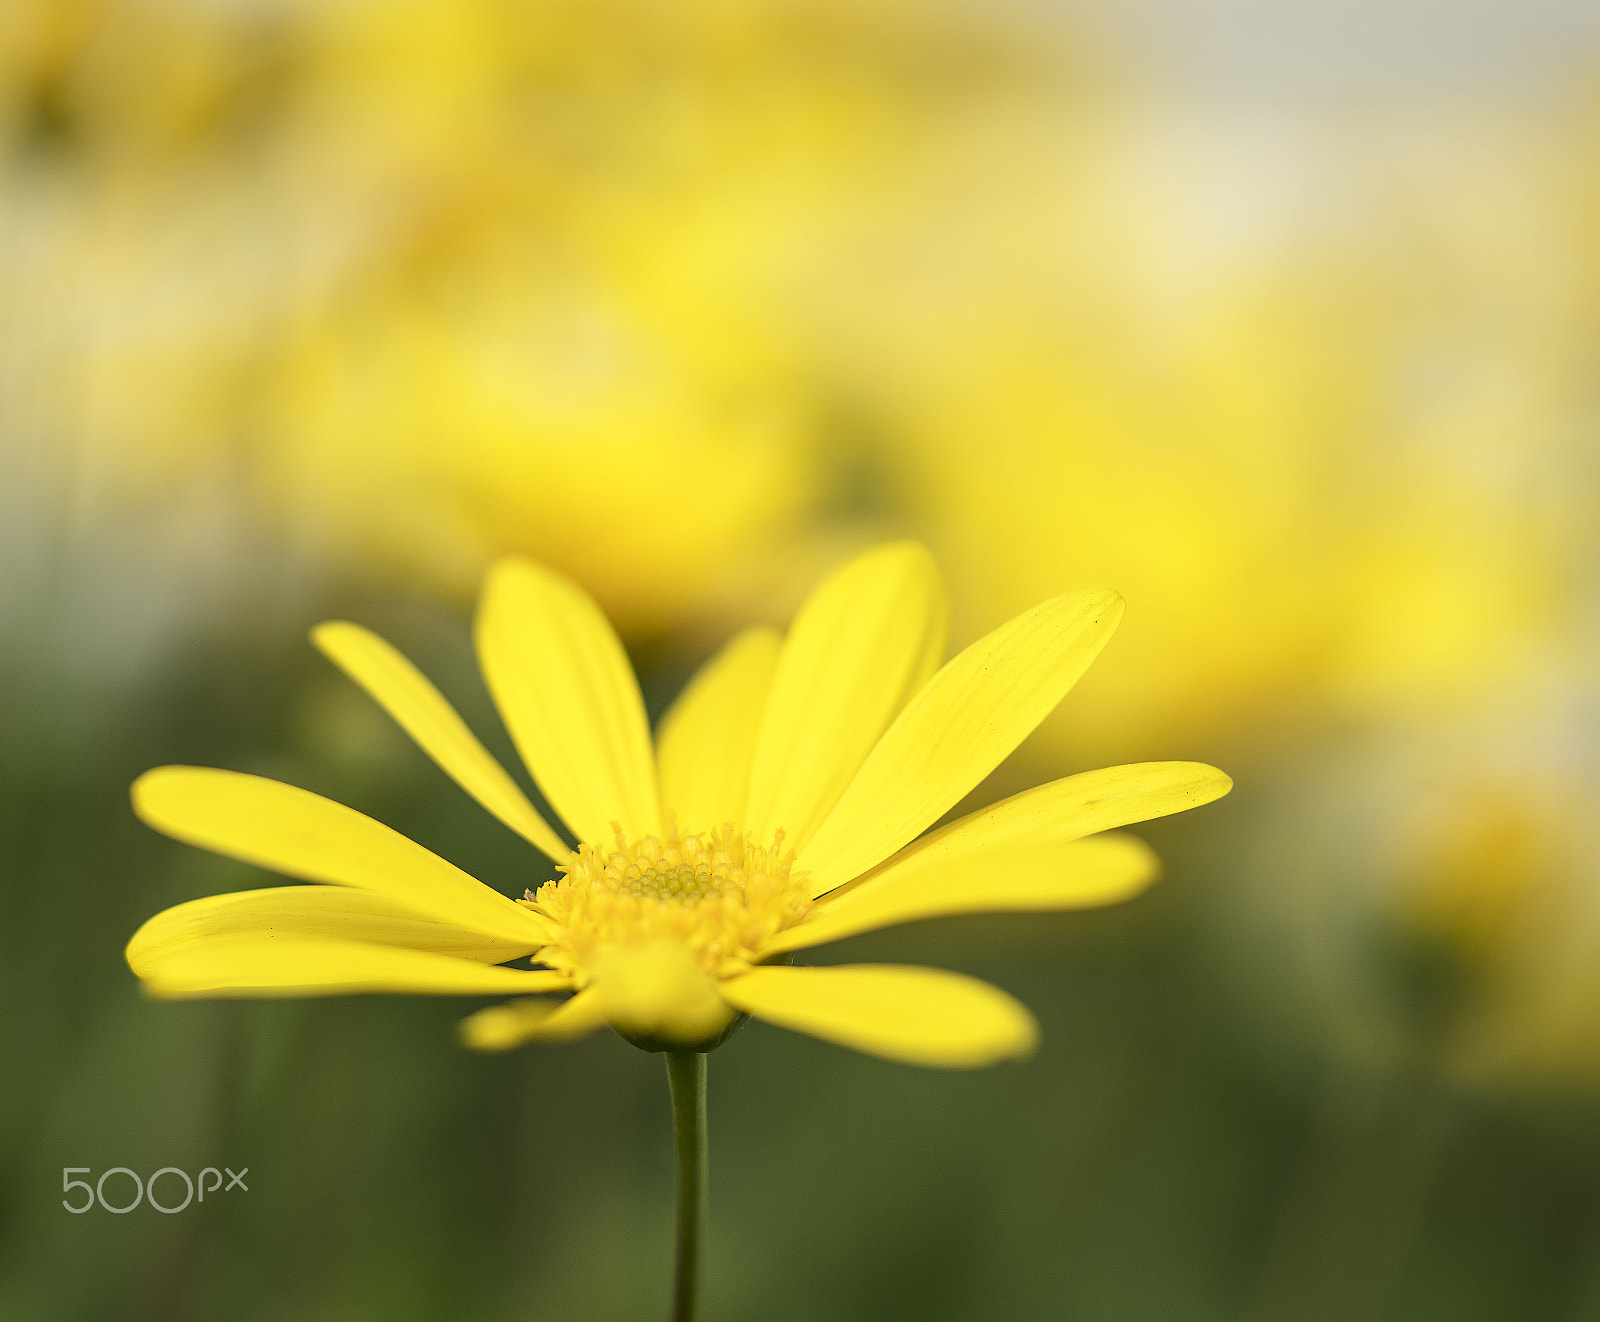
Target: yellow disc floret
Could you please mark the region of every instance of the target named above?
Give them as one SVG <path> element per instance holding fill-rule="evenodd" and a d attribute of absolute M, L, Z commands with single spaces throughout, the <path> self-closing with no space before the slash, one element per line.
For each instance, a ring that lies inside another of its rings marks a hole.
<path fill-rule="evenodd" d="M 630 843 L 617 826 L 615 846 L 604 851 L 586 842 L 559 870 L 565 875 L 528 893 L 522 903 L 544 916 L 556 928 L 556 940 L 536 953 L 537 961 L 570 975 L 578 988 L 588 983 L 596 953 L 603 947 L 642 947 L 665 939 L 680 944 L 711 977 L 732 977 L 749 969 L 776 933 L 802 920 L 810 906 L 802 872 L 791 871 L 795 852 L 783 849 L 783 831 L 777 832 L 770 846 L 761 845 L 729 823 L 706 835 L 680 835 L 674 822 L 661 840 L 651 835 Z"/>

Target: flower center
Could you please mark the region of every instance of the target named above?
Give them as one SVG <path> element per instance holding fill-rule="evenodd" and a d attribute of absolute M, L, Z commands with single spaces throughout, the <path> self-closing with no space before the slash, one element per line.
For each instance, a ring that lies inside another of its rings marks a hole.
<path fill-rule="evenodd" d="M 692 903 L 722 894 L 729 881 L 727 877 L 712 871 L 710 866 L 703 861 L 695 864 L 646 863 L 642 870 L 638 864 L 628 864 L 617 885 L 617 892 L 644 898 Z"/>
<path fill-rule="evenodd" d="M 680 944 L 711 976 L 732 976 L 756 962 L 771 936 L 803 919 L 810 906 L 802 873 L 792 872 L 793 851 L 784 851 L 781 831 L 764 847 L 730 824 L 706 835 L 681 835 L 673 824 L 661 839 L 651 835 L 629 843 L 618 827 L 614 846 L 603 850 L 586 842 L 560 870 L 565 875 L 528 893 L 522 902 L 549 920 L 556 929 L 556 940 L 536 953 L 537 961 L 569 974 L 581 988 L 601 947 L 640 948 L 665 938 Z"/>

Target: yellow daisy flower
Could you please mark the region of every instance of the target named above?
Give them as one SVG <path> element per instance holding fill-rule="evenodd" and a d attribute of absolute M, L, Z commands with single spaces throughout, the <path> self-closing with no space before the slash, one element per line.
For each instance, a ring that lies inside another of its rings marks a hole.
<path fill-rule="evenodd" d="M 953 972 L 900 966 L 787 967 L 791 953 L 891 924 L 956 913 L 1066 909 L 1109 903 L 1136 894 L 1156 876 L 1157 859 L 1140 841 L 1100 831 L 1198 806 L 1229 791 L 1229 777 L 1204 764 L 1152 763 L 1087 772 L 1035 788 L 922 834 L 1002 761 L 1063 697 L 1106 643 L 1124 608 L 1113 591 L 1068 592 L 1019 615 L 943 664 L 947 605 L 931 558 L 919 545 L 898 542 L 865 552 L 814 589 L 785 636 L 764 627 L 741 632 L 695 676 L 652 737 L 627 655 L 597 605 L 566 577 L 524 558 L 505 559 L 490 572 L 476 622 L 476 648 L 489 689 L 535 782 L 578 843 L 570 848 L 426 678 L 389 644 L 353 623 L 324 623 L 312 636 L 471 796 L 551 859 L 560 875 L 513 901 L 380 823 L 318 795 L 261 777 L 208 768 L 160 767 L 135 782 L 134 805 L 146 823 L 180 840 L 317 884 L 248 891 L 183 903 L 148 920 L 127 946 L 128 963 L 156 997 L 261 996 L 378 992 L 521 995 L 466 1019 L 464 1040 L 483 1050 L 579 1036 L 607 1022 L 637 1045 L 676 1052 L 709 1050 L 742 1013 L 898 1061 L 966 1068 L 1028 1053 L 1037 1036 L 1029 1011 L 999 989 Z"/>

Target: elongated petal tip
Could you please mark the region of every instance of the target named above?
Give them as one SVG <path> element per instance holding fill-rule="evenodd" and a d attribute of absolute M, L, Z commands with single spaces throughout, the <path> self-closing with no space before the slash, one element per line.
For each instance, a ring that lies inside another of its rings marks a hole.
<path fill-rule="evenodd" d="M 1041 1035 L 1037 1021 L 1030 1010 L 1021 1006 L 1021 1015 L 1008 1042 L 999 1043 L 993 1064 L 1008 1061 L 1022 1062 L 1031 1058 L 1038 1052 Z M 974 1069 L 989 1062 L 980 1060 L 973 1062 Z"/>
<path fill-rule="evenodd" d="M 172 782 L 172 777 L 195 769 L 176 765 L 166 765 L 145 771 L 130 784 L 130 800 L 135 814 L 146 824 L 159 831 L 164 830 L 158 819 L 160 798 L 165 788 Z"/>
<path fill-rule="evenodd" d="M 479 1051 L 501 1051 L 510 1049 L 539 1035 L 562 1005 L 561 1001 L 541 999 L 515 1001 L 485 1009 L 470 1016 L 458 1025 L 459 1036 L 464 1045 Z"/>
<path fill-rule="evenodd" d="M 147 931 L 152 920 L 148 920 L 136 932 L 124 948 L 124 958 L 131 971 L 138 977 L 144 978 L 151 944 Z"/>
<path fill-rule="evenodd" d="M 339 619 L 320 622 L 310 628 L 308 636 L 313 645 L 326 654 L 337 645 L 337 640 L 343 632 L 357 627 L 351 622 Z"/>
<path fill-rule="evenodd" d="M 463 1044 L 471 1049 L 488 1052 L 509 1050 L 531 1041 L 560 1042 L 573 1041 L 586 1035 L 605 1022 L 596 994 L 586 990 L 565 1000 L 530 998 L 514 1000 L 479 1011 L 459 1023 L 458 1034 Z"/>
<path fill-rule="evenodd" d="M 857 965 L 824 967 L 761 966 L 722 985 L 725 1000 L 756 1018 L 901 1063 L 952 1069 L 979 1068 L 1032 1055 L 1040 1036 L 1032 1012 L 1003 991 L 976 979 L 937 969 L 902 966 Z"/>
<path fill-rule="evenodd" d="M 1035 611 L 1058 610 L 1069 603 L 1079 608 L 1073 614 L 1087 621 L 1089 625 L 1103 631 L 1100 635 L 1101 647 L 1119 625 L 1127 611 L 1127 600 L 1118 590 L 1107 587 L 1075 589 L 1064 592 L 1034 608 Z"/>
<path fill-rule="evenodd" d="M 1185 811 L 1217 801 L 1231 793 L 1235 785 L 1233 778 L 1216 767 L 1203 763 L 1169 763 L 1175 770 L 1180 768 L 1188 772 L 1188 779 L 1182 787 L 1182 791 L 1187 801 L 1170 811 Z"/>

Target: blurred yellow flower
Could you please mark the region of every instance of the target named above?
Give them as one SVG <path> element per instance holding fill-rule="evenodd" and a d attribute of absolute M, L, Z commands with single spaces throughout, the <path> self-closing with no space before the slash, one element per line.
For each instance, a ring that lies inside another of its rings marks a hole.
<path fill-rule="evenodd" d="M 1240 288 L 1199 328 L 1149 362 L 1151 347 L 997 332 L 987 350 L 933 374 L 901 401 L 903 472 L 916 525 L 954 566 L 962 626 L 982 629 L 1060 574 L 1120 583 L 1140 607 L 1119 641 L 1123 665 L 1093 680 L 1082 717 L 1050 727 L 1052 740 L 1094 753 L 1184 738 L 1280 745 L 1329 723 L 1458 705 L 1517 671 L 1529 638 L 1547 629 L 1559 600 L 1562 565 L 1557 528 L 1543 501 L 1523 495 L 1514 479 L 1486 480 L 1463 431 L 1431 437 L 1388 406 L 1395 345 L 1380 343 L 1379 316 L 1341 312 L 1312 291 L 1250 294 Z"/>
<path fill-rule="evenodd" d="M 1592 757 L 1584 742 L 1586 696 L 1548 674 L 1473 719 L 1398 723 L 1349 747 L 1323 746 L 1283 774 L 1283 788 L 1240 861 L 1232 920 L 1252 935 L 1256 957 L 1239 963 L 1271 987 L 1275 1010 L 1298 1008 L 1349 1057 L 1367 1067 L 1421 1066 L 1445 1082 L 1506 1091 L 1592 1086 L 1600 1077 L 1600 979 L 1592 952 L 1600 938 L 1600 892 L 1595 885 Z"/>
<path fill-rule="evenodd" d="M 1285 748 L 1311 730 L 1440 710 L 1495 691 L 1522 667 L 1527 638 L 1550 630 L 1571 577 L 1574 528 L 1590 517 L 1581 504 L 1589 297 L 1573 278 L 1582 239 L 1561 185 L 1572 162 L 1513 117 L 1382 141 L 1352 127 L 1289 125 L 1264 137 L 1224 115 L 1190 121 L 1149 106 L 1050 115 L 1034 104 L 972 149 L 990 186 L 936 195 L 937 217 L 908 232 L 896 279 L 861 276 L 874 295 L 828 326 L 884 455 L 895 514 L 950 566 L 957 637 L 975 636 L 1058 580 L 1116 582 L 1137 605 L 1118 638 L 1119 662 L 1087 680 L 1080 713 L 1046 724 L 1039 751 L 1093 756 L 1185 739 Z"/>
<path fill-rule="evenodd" d="M 492 0 L 272 0 L 247 7 L 99 0 L 68 6 L 33 0 L 0 37 L 0 126 L 17 145 L 4 182 L 23 203 L 18 240 L 0 250 L 18 279 L 8 307 L 49 371 L 26 373 L 36 425 L 79 452 L 77 487 L 113 505 L 224 501 L 332 563 L 465 597 L 497 555 L 526 552 L 578 578 L 632 637 L 741 609 L 766 574 L 791 573 L 786 550 L 828 492 L 827 426 L 836 402 L 800 322 L 843 238 L 897 195 L 943 116 L 1005 63 L 998 25 L 892 0 L 790 0 L 758 5 L 699 0 L 665 11 L 641 0 L 549 0 L 523 7 Z"/>
<path fill-rule="evenodd" d="M 1434 794 L 1421 796 L 1394 847 L 1396 891 L 1388 917 L 1401 934 L 1447 969 L 1452 980 L 1444 1064 L 1454 1077 L 1504 1090 L 1592 1088 L 1600 1078 L 1600 1053 L 1594 1048 L 1600 1028 L 1600 984 L 1593 953 L 1600 936 L 1600 910 L 1596 907 L 1591 792 L 1557 757 L 1509 782 L 1490 756 L 1483 767 L 1442 775 Z"/>
<path fill-rule="evenodd" d="M 1400 842 L 1402 886 L 1394 904 L 1395 916 L 1404 927 L 1452 949 L 1463 963 L 1479 966 L 1493 965 L 1523 932 L 1528 911 L 1539 902 L 1541 891 L 1555 885 L 1571 862 L 1561 857 L 1564 811 L 1532 785 L 1476 783 L 1469 777 L 1443 787 L 1435 802 L 1420 803 Z"/>
<path fill-rule="evenodd" d="M 1229 778 L 1203 764 L 1151 763 L 1080 774 L 1033 789 L 921 835 L 1014 749 L 1085 671 L 1123 614 L 1111 591 L 1069 592 L 1023 613 L 943 664 L 946 605 L 930 556 L 901 542 L 866 552 L 815 588 L 784 638 L 763 627 L 740 633 L 690 683 L 651 741 L 636 683 L 619 642 L 593 601 L 565 577 L 525 559 L 502 560 L 489 577 L 476 624 L 477 649 L 488 686 L 535 781 L 580 844 L 570 849 L 426 679 L 382 639 L 348 622 L 320 626 L 316 643 L 374 697 L 467 792 L 556 863 L 561 875 L 514 903 L 389 829 L 343 806 L 279 782 L 208 768 L 158 768 L 136 782 L 133 801 L 145 822 L 181 840 L 323 884 L 259 890 L 189 902 L 151 918 L 128 945 L 128 963 L 156 996 L 281 995 L 371 991 L 462 993 L 575 991 L 567 1001 L 521 1000 L 479 1012 L 463 1025 L 468 1044 L 487 1049 L 579 1035 L 607 1022 L 641 1046 L 707 1050 L 740 1012 L 897 1060 L 952 1067 L 978 1066 L 1031 1050 L 1036 1031 L 1028 1011 L 989 985 L 938 970 L 884 966 L 775 967 L 792 952 L 887 925 L 945 914 L 1086 907 L 1129 897 L 1154 879 L 1157 861 L 1141 842 L 1099 831 L 1197 806 L 1228 792 Z M 529 954 L 542 968 L 501 967 Z"/>

